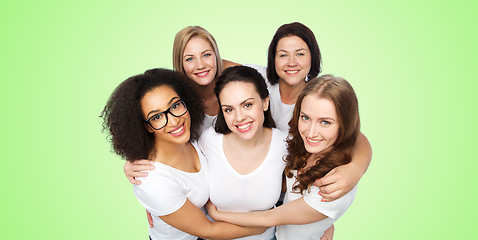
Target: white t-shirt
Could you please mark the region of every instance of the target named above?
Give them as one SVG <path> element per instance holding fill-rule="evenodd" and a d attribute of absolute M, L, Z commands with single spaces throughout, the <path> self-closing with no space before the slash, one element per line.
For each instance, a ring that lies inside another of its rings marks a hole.
<path fill-rule="evenodd" d="M 295 104 L 289 105 L 282 102 L 280 97 L 279 84 L 271 85 L 267 78 L 266 67 L 260 65 L 252 64 L 244 64 L 244 66 L 252 67 L 258 71 L 262 75 L 266 82 L 269 91 L 270 99 L 270 105 L 272 117 L 274 120 L 278 129 L 284 131 L 288 131 L 289 127 L 288 123 L 292 117 Z"/>
<path fill-rule="evenodd" d="M 272 129 L 272 134 L 270 146 L 267 155 L 259 167 L 249 174 L 243 175 L 239 173 L 232 167 L 227 159 L 223 149 L 223 134 L 216 133 L 213 128 L 209 128 L 200 136 L 199 143 L 201 149 L 207 157 L 209 166 L 209 183 L 210 199 L 213 204 L 217 206 L 220 211 L 231 212 L 249 212 L 259 210 L 267 210 L 273 207 L 280 195 L 281 190 L 282 174 L 285 167 L 285 163 L 283 159 L 287 152 L 285 140 L 287 133 L 280 131 L 276 129 Z M 262 234 L 247 237 L 239 239 L 256 240 L 268 240 L 274 238 L 274 228 L 270 228 Z"/>
<path fill-rule="evenodd" d="M 293 115 L 295 104 L 289 105 L 282 102 L 279 89 L 279 84 L 271 85 L 268 83 L 269 92 L 270 96 L 270 104 L 272 117 L 274 120 L 278 129 L 285 131 L 289 131 L 289 126 L 288 124 Z"/>
<path fill-rule="evenodd" d="M 170 214 L 178 210 L 183 206 L 187 199 L 204 212 L 203 207 L 208 200 L 209 195 L 208 186 L 208 167 L 206 158 L 198 148 L 197 143 L 193 142 L 192 144 L 200 158 L 201 168 L 199 172 L 193 173 L 182 171 L 158 162 L 154 162 L 155 169 L 149 172 L 148 176 L 143 178 L 137 178 L 143 182 L 139 185 L 134 185 L 134 193 L 139 202 L 151 213 L 153 220 L 154 228 L 149 228 L 149 234 L 153 240 L 168 240 L 172 239 L 191 240 L 195 240 L 198 238 L 188 234 L 169 225 L 158 217 Z"/>
<path fill-rule="evenodd" d="M 287 186 L 287 190 L 284 201 L 284 204 L 291 201 L 304 197 L 304 201 L 311 207 L 328 217 L 321 221 L 313 223 L 301 225 L 288 225 L 278 226 L 276 233 L 277 240 L 303 239 L 305 240 L 320 239 L 324 233 L 338 218 L 342 216 L 352 203 L 355 197 L 357 189 L 357 185 L 348 193 L 342 197 L 332 202 L 321 202 L 322 197 L 318 194 L 319 188 L 314 186 L 310 186 L 310 192 L 306 190 L 301 194 L 292 192 L 292 188 L 296 182 L 297 171 L 293 170 L 294 177 L 286 179 Z"/>
<path fill-rule="evenodd" d="M 217 115 L 213 116 L 212 116 L 205 114 L 204 113 L 205 117 L 204 120 L 200 128 L 200 133 L 201 133 L 212 126 L 214 126 L 215 120 L 217 117 Z"/>

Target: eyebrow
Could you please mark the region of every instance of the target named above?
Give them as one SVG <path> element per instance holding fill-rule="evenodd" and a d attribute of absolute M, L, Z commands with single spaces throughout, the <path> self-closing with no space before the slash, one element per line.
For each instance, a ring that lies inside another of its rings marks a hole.
<path fill-rule="evenodd" d="M 307 49 L 303 48 L 298 49 L 294 50 L 295 52 L 302 51 L 302 50 L 307 51 Z M 287 54 L 288 51 L 282 49 L 278 49 L 280 50 L 277 50 L 277 52 L 281 52 L 279 51 L 286 52 Z"/>
<path fill-rule="evenodd" d="M 252 98 L 249 98 L 240 103 L 240 105 L 244 105 L 243 104 L 250 100 L 254 100 L 254 98 L 250 97 Z M 223 104 L 223 105 L 220 106 L 222 107 L 233 107 L 231 105 L 227 105 Z"/>
<path fill-rule="evenodd" d="M 150 118 L 148 117 L 152 114 L 159 113 L 162 111 L 157 110 L 153 110 L 151 111 L 147 114 L 146 118 Z M 174 101 L 177 99 L 181 99 L 178 97 L 174 97 L 168 101 L 167 105 L 169 106 L 168 109 L 170 106 L 173 102 Z"/>
<path fill-rule="evenodd" d="M 335 121 L 337 120 L 331 117 L 321 117 L 317 119 L 322 120 L 331 120 Z M 305 113 L 302 111 L 300 111 L 301 116 L 302 115 L 306 115 L 309 116 L 309 114 Z"/>

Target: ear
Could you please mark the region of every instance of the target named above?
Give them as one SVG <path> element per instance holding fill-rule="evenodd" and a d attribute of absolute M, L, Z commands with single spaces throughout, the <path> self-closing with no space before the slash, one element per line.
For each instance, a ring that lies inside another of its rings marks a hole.
<path fill-rule="evenodd" d="M 270 100 L 269 96 L 267 97 L 263 100 L 263 103 L 264 111 L 267 111 L 269 107 L 269 100 Z"/>
<path fill-rule="evenodd" d="M 145 123 L 144 122 L 144 126 L 146 130 L 150 133 L 153 133 L 154 131 L 152 127 L 151 129 L 151 126 L 149 124 Z"/>

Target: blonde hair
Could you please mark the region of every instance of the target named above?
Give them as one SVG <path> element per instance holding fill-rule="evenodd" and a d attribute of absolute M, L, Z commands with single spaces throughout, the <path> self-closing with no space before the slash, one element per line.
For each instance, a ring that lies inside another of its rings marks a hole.
<path fill-rule="evenodd" d="M 195 37 L 199 37 L 209 42 L 215 55 L 216 59 L 216 71 L 215 80 L 223 70 L 223 64 L 218 49 L 217 44 L 214 38 L 208 31 L 203 28 L 199 26 L 188 26 L 179 31 L 176 35 L 174 40 L 173 49 L 173 66 L 174 70 L 182 73 L 186 74 L 184 70 L 183 63 L 182 59 L 185 47 L 191 38 Z"/>

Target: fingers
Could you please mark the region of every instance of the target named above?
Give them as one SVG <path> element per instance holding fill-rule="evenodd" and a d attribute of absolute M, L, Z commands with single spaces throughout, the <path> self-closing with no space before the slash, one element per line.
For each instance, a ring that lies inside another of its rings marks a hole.
<path fill-rule="evenodd" d="M 148 173 L 144 171 L 149 171 L 155 169 L 154 165 L 152 165 L 153 162 L 149 160 L 138 160 L 133 162 L 127 161 L 125 162 L 124 167 L 124 172 L 129 181 L 134 184 L 138 185 L 142 183 L 134 178 L 140 177 L 144 177 L 148 176 Z"/>
<path fill-rule="evenodd" d="M 336 175 L 336 168 L 335 168 L 330 171 L 323 177 L 317 180 L 316 180 L 315 184 L 320 187 L 321 186 L 329 185 L 335 183 L 338 179 L 339 177 L 337 173 Z"/>
<path fill-rule="evenodd" d="M 129 172 L 125 173 L 127 172 L 124 173 L 128 176 L 126 177 L 135 177 L 133 178 L 142 177 L 146 177 L 148 176 L 148 172 L 135 171 L 133 172 Z"/>
<path fill-rule="evenodd" d="M 141 181 L 134 179 L 136 178 L 131 177 L 127 177 L 127 178 L 132 184 L 139 185 L 141 184 Z"/>
<path fill-rule="evenodd" d="M 334 229 L 334 225 L 331 226 L 331 227 L 326 230 L 321 238 L 321 240 L 333 240 Z"/>
<path fill-rule="evenodd" d="M 148 221 L 150 228 L 154 228 L 153 221 L 151 214 L 146 210 L 147 216 Z"/>
<path fill-rule="evenodd" d="M 339 190 L 340 190 L 340 188 L 337 183 L 333 183 L 333 184 L 319 186 L 320 191 L 322 194 L 320 195 L 325 194 L 330 194 L 335 192 Z"/>
<path fill-rule="evenodd" d="M 320 192 L 319 193 L 322 197 L 322 202 L 329 202 L 334 201 L 338 199 L 344 195 L 343 192 L 344 191 L 339 190 L 328 194 L 327 194 Z"/>
<path fill-rule="evenodd" d="M 331 185 L 321 186 L 318 188 L 320 189 L 319 193 L 322 197 L 322 201 L 324 202 L 328 202 L 333 201 L 341 197 L 342 196 L 342 192 L 340 188 L 338 188 L 337 184 L 329 184 Z"/>
<path fill-rule="evenodd" d="M 153 165 L 154 161 L 149 160 L 145 159 L 140 159 L 142 160 L 136 160 L 135 159 L 134 164 L 139 165 Z"/>

